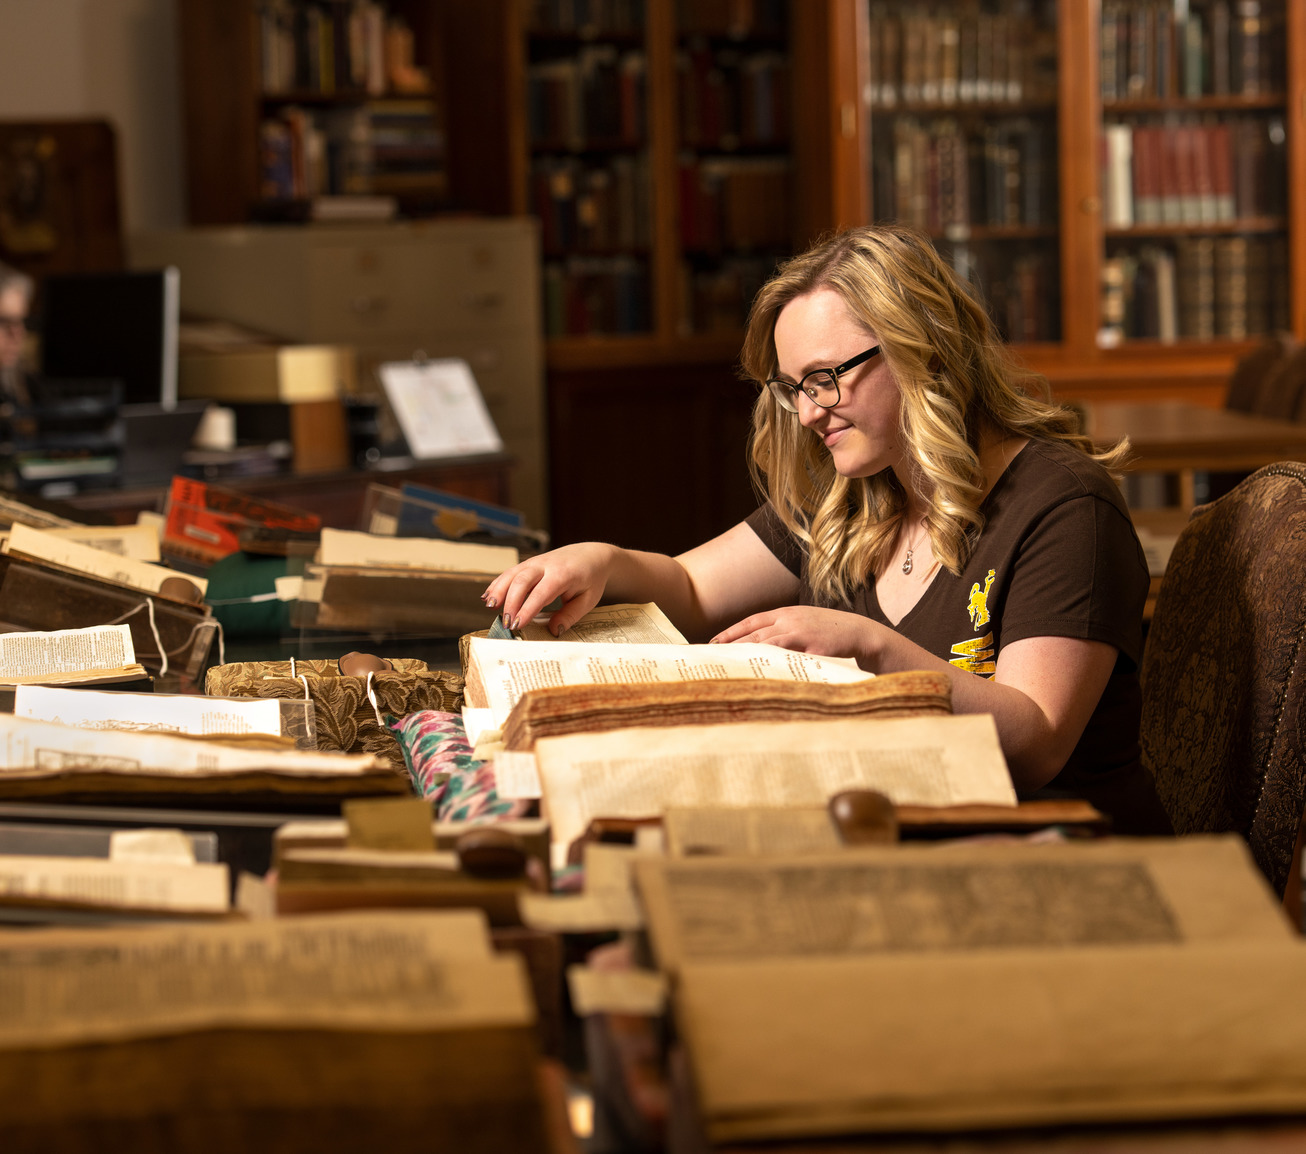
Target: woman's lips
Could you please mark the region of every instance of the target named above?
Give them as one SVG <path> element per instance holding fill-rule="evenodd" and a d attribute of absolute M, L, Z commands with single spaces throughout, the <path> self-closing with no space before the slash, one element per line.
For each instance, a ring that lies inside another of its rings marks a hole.
<path fill-rule="evenodd" d="M 823 434 L 823 440 L 826 447 L 830 448 L 840 441 L 851 426 L 845 426 L 834 430 L 830 430 Z"/>

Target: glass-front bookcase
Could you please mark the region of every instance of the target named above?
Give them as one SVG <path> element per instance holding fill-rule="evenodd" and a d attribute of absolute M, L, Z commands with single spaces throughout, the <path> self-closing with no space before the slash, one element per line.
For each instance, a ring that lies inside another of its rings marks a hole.
<path fill-rule="evenodd" d="M 990 3 L 967 0 L 913 6 L 870 0 L 868 30 L 869 177 L 874 218 L 907 222 L 927 232 L 959 273 L 979 287 L 1001 332 L 1011 341 L 1057 341 L 1061 338 L 1058 179 L 1057 5 L 1054 0 L 1006 0 Z"/>

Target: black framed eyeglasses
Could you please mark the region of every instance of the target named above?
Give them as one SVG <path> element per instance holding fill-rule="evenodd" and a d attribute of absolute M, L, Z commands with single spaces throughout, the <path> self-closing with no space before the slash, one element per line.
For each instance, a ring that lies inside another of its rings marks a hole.
<path fill-rule="evenodd" d="M 832 408 L 839 403 L 841 396 L 838 383 L 841 376 L 879 353 L 881 346 L 877 345 L 830 369 L 817 369 L 805 374 L 797 384 L 775 378 L 769 379 L 766 383 L 777 403 L 790 412 L 798 412 L 797 397 L 800 390 L 817 406 L 826 409 Z"/>

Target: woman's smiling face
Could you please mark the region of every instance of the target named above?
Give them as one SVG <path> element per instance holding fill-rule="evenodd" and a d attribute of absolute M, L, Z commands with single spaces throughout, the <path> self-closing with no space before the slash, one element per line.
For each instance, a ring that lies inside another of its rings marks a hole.
<path fill-rule="evenodd" d="M 797 420 L 820 436 L 831 455 L 836 472 L 846 477 L 867 477 L 901 464 L 905 456 L 900 431 L 901 391 L 882 354 L 844 373 L 839 380 L 840 401 L 831 409 L 823 409 L 800 392 L 797 396 Z M 835 367 L 877 343 L 876 336 L 851 314 L 839 294 L 824 287 L 794 298 L 779 312 L 773 333 L 780 378 L 796 384 L 811 370 Z"/>

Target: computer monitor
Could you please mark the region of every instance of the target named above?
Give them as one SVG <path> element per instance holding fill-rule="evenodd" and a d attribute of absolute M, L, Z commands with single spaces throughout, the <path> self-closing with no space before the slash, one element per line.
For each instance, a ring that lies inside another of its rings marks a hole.
<path fill-rule="evenodd" d="M 179 304 L 179 272 L 174 266 L 161 270 L 48 276 L 41 285 L 41 372 L 47 378 L 108 378 L 121 380 L 125 404 L 155 404 L 167 409 L 175 408 L 177 397 L 177 351 Z"/>

